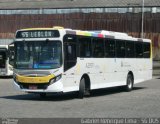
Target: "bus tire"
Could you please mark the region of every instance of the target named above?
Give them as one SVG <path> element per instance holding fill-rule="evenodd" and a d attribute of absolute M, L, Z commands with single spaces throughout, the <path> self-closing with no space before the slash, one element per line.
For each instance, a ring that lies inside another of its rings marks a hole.
<path fill-rule="evenodd" d="M 85 79 L 83 77 L 80 82 L 79 89 L 78 97 L 81 99 L 83 99 L 85 94 Z"/>
<path fill-rule="evenodd" d="M 133 89 L 133 84 L 134 84 L 132 75 L 130 74 L 128 74 L 127 77 L 125 89 L 128 93 L 129 92 Z"/>

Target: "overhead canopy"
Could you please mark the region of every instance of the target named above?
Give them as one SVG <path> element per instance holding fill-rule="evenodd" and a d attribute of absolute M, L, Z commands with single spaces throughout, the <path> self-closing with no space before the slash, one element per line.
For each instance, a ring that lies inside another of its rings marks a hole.
<path fill-rule="evenodd" d="M 37 9 L 46 8 L 69 8 L 86 7 L 122 7 L 133 6 L 131 7 L 138 6 L 142 6 L 142 0 L 0 0 L 0 9 L 29 9 L 33 8 Z M 159 6 L 160 8 L 160 0 L 144 0 L 144 6 L 151 6 L 155 7 Z"/>

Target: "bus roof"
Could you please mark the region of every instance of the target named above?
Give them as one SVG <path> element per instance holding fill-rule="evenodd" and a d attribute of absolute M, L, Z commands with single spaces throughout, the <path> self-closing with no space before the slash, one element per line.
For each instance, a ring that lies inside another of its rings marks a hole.
<path fill-rule="evenodd" d="M 117 32 L 110 31 L 104 30 L 98 30 L 90 31 L 76 30 L 69 29 L 69 31 L 67 28 L 66 33 L 69 34 L 74 34 L 84 36 L 90 36 L 102 38 L 107 38 L 116 39 L 127 40 L 138 41 L 147 42 L 151 42 L 151 40 L 149 39 L 136 38 L 128 35 L 127 33 Z"/>
<path fill-rule="evenodd" d="M 67 33 L 65 34 L 70 34 L 84 36 L 89 36 L 101 38 L 119 39 L 124 40 L 138 41 L 145 42 L 151 42 L 151 40 L 149 39 L 136 38 L 128 35 L 127 33 L 118 32 L 103 30 L 76 30 L 72 29 L 64 28 L 60 26 L 55 26 L 52 28 L 30 28 L 18 30 L 17 32 L 20 31 L 27 31 L 42 30 L 63 30 Z"/>
<path fill-rule="evenodd" d="M 61 29 L 65 29 L 63 27 L 59 26 L 55 26 L 52 28 L 28 28 L 19 30 L 19 31 L 23 31 L 36 30 L 50 30 Z"/>

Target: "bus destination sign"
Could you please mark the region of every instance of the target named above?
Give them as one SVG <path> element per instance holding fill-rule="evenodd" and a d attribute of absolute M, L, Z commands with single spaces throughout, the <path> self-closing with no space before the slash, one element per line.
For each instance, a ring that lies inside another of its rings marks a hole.
<path fill-rule="evenodd" d="M 21 31 L 17 32 L 16 37 L 17 38 L 52 38 L 59 37 L 59 33 L 58 30 L 35 30 L 33 31 Z"/>

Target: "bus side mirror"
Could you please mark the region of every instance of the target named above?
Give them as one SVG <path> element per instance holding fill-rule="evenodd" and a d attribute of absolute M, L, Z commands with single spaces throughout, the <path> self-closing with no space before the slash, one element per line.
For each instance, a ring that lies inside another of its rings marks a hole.
<path fill-rule="evenodd" d="M 11 53 L 10 51 L 9 58 L 9 64 L 13 66 L 14 65 L 14 61 L 15 55 L 13 51 Z"/>
<path fill-rule="evenodd" d="M 14 56 L 15 56 L 14 52 L 11 52 L 10 55 L 10 60 L 14 60 Z"/>
<path fill-rule="evenodd" d="M 9 46 L 9 52 L 8 50 L 9 56 L 9 64 L 13 66 L 14 65 L 15 53 L 14 48 L 14 44 L 12 42 Z"/>

